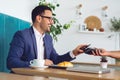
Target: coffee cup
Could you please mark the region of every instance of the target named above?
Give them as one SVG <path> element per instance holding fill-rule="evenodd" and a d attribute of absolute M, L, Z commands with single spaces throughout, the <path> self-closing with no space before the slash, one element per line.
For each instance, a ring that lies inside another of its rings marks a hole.
<path fill-rule="evenodd" d="M 35 59 L 34 59 L 30 61 L 30 66 L 43 67 L 44 67 L 45 60 Z"/>

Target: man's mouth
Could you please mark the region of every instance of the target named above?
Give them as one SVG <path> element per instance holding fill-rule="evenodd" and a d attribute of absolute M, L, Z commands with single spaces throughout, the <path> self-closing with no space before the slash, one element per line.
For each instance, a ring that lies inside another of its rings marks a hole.
<path fill-rule="evenodd" d="M 51 25 L 48 26 L 48 31 L 50 31 L 50 29 Z"/>

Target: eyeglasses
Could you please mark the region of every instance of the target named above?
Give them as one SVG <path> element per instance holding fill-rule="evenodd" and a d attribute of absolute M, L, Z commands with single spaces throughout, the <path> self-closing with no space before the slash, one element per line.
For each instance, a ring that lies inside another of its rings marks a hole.
<path fill-rule="evenodd" d="M 44 16 L 40 15 L 41 17 L 49 19 L 51 21 L 53 21 L 53 17 Z"/>

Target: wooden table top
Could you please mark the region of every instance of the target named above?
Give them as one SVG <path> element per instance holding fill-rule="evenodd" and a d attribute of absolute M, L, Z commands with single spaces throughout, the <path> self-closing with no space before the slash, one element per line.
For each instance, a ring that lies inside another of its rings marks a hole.
<path fill-rule="evenodd" d="M 9 73 L 0 72 L 0 80 L 50 80 L 47 78 L 38 76 L 34 76 L 22 75 L 15 74 Z"/>
<path fill-rule="evenodd" d="M 89 73 L 75 72 L 66 71 L 65 69 L 57 69 L 49 68 L 43 69 L 39 69 L 25 68 L 14 68 L 11 70 L 17 74 L 29 75 L 36 76 L 36 75 L 39 76 L 54 77 L 65 78 L 75 80 L 80 80 L 78 79 L 85 80 L 120 80 L 120 71 L 118 71 L 114 70 L 109 73 L 103 74 L 93 74 Z"/>

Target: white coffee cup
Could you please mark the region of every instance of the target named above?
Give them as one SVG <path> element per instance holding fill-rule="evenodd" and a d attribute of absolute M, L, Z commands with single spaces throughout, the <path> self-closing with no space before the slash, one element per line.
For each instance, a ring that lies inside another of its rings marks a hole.
<path fill-rule="evenodd" d="M 35 59 L 34 59 L 30 61 L 30 66 L 43 67 L 44 67 L 45 60 Z"/>

